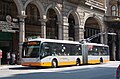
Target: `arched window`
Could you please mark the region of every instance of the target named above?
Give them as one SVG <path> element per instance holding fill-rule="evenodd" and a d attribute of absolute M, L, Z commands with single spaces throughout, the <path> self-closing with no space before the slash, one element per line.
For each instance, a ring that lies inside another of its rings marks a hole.
<path fill-rule="evenodd" d="M 39 16 L 39 12 L 37 7 L 33 4 L 29 4 L 27 8 L 27 12 L 26 10 L 27 16 L 28 18 L 26 19 L 28 19 L 31 20 L 29 19 L 36 21 L 40 18 L 38 18 Z"/>
<path fill-rule="evenodd" d="M 17 12 L 17 8 L 16 5 L 13 0 L 0 0 L 0 20 L 6 20 L 6 16 L 9 15 L 13 18 L 16 18 L 18 14 Z"/>
<path fill-rule="evenodd" d="M 112 7 L 111 5 L 111 14 L 112 16 L 116 16 L 117 14 L 117 8 L 114 4 Z"/>

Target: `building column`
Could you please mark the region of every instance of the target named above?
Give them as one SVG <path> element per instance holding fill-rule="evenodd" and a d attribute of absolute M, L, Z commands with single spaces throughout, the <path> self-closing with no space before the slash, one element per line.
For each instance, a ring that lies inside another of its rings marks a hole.
<path fill-rule="evenodd" d="M 107 46 L 107 35 L 108 37 L 107 32 L 102 32 L 100 33 L 104 33 L 100 35 L 100 39 L 102 44 L 106 44 Z"/>
<path fill-rule="evenodd" d="M 41 23 L 41 38 L 46 38 L 46 24 L 47 20 L 45 19 L 40 19 Z"/>
<path fill-rule="evenodd" d="M 112 35 L 112 50 L 113 48 L 112 52 L 113 58 L 112 58 L 115 62 L 116 58 L 116 46 L 115 41 L 115 37 L 116 36 Z"/>
<path fill-rule="evenodd" d="M 20 19 L 19 24 L 20 28 L 19 29 L 19 36 L 20 34 L 19 39 L 20 44 L 21 43 L 25 41 L 25 21 L 24 20 L 26 19 L 22 18 L 18 18 Z"/>
<path fill-rule="evenodd" d="M 63 35 L 62 39 L 65 40 L 69 40 L 68 35 L 68 25 L 69 27 L 68 18 L 67 17 L 63 17 L 63 28 L 62 26 L 63 30 L 63 34 L 61 35 Z"/>
<path fill-rule="evenodd" d="M 102 26 L 102 32 L 100 32 L 104 34 L 101 35 L 101 42 L 102 44 L 106 44 L 107 46 L 108 40 L 108 27 L 109 25 L 107 23 L 103 22 L 104 26 L 103 28 Z"/>
<path fill-rule="evenodd" d="M 104 43 L 103 38 L 104 40 L 104 35 L 102 35 L 104 34 L 100 35 L 100 43 L 104 44 L 102 43 Z M 102 31 L 101 33 L 103 33 Z"/>
<path fill-rule="evenodd" d="M 103 43 L 104 44 L 106 44 L 107 46 L 108 42 L 108 31 L 106 31 L 104 36 Z"/>
<path fill-rule="evenodd" d="M 22 55 L 22 45 L 24 41 L 25 43 L 25 20 L 26 16 L 25 13 L 20 14 L 22 15 L 18 15 L 19 21 L 19 53 L 20 57 L 19 55 L 20 59 L 19 63 L 21 63 Z"/>
<path fill-rule="evenodd" d="M 120 32 L 118 32 L 118 45 L 119 43 L 118 47 L 119 49 L 117 49 L 118 51 L 118 60 L 120 60 L 120 38 Z"/>
<path fill-rule="evenodd" d="M 63 39 L 63 29 L 62 24 L 58 22 L 58 39 L 61 40 Z"/>
<path fill-rule="evenodd" d="M 75 41 L 79 41 L 80 37 L 79 36 L 79 25 L 76 25 L 74 26 L 75 30 Z"/>
<path fill-rule="evenodd" d="M 84 28 L 78 25 L 76 25 L 75 28 L 75 41 L 80 41 L 84 39 Z"/>

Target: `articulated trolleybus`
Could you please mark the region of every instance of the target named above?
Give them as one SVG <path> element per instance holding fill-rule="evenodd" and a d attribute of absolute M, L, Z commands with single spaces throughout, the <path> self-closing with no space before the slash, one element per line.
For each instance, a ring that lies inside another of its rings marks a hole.
<path fill-rule="evenodd" d="M 22 65 L 25 66 L 39 66 L 56 67 L 60 66 L 75 65 L 96 63 L 101 63 L 109 61 L 109 50 L 108 52 L 109 47 L 108 46 L 103 44 L 89 43 L 84 43 L 82 44 L 78 42 L 73 41 L 61 40 L 47 39 L 39 38 L 35 38 L 37 39 L 32 39 L 28 41 L 23 43 L 22 56 Z"/>

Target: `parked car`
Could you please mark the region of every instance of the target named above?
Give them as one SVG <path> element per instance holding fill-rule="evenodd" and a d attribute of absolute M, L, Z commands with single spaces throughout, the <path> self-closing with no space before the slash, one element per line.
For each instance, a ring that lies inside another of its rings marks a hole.
<path fill-rule="evenodd" d="M 117 68 L 116 73 L 116 79 L 120 79 L 120 64 Z"/>

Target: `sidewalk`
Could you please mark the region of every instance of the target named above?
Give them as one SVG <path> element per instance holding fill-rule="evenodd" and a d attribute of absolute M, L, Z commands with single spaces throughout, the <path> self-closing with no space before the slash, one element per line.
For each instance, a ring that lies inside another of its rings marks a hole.
<path fill-rule="evenodd" d="M 0 65 L 0 70 L 12 68 L 19 67 L 23 67 L 20 65 Z"/>

